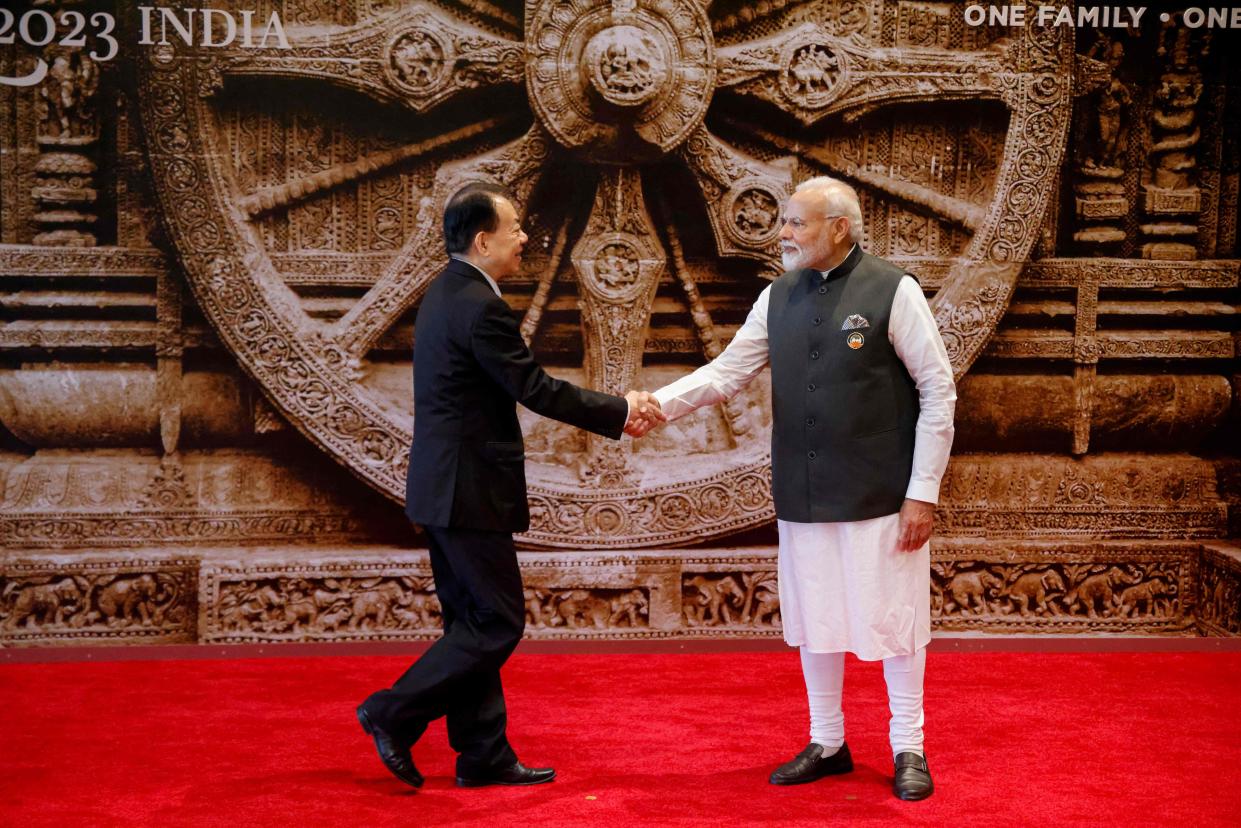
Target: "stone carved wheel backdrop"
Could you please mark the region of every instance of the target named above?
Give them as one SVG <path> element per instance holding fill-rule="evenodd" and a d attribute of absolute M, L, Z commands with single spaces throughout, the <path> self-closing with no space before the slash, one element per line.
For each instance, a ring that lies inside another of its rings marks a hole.
<path fill-rule="evenodd" d="M 409 338 L 412 310 L 444 260 L 437 222 L 446 197 L 468 180 L 494 180 L 515 190 L 532 236 L 523 331 L 537 350 L 553 350 L 547 329 L 566 312 L 552 297 L 568 291 L 577 307 L 580 365 L 558 364 L 555 373 L 609 391 L 662 384 L 717 354 L 729 338 L 704 297 L 721 281 L 754 296 L 777 271 L 778 207 L 798 180 L 823 172 L 851 179 L 863 195 L 869 250 L 905 263 L 923 278 L 958 376 L 969 368 L 1002 316 L 1053 193 L 1070 115 L 1073 47 L 1067 30 L 963 30 L 959 21 L 900 19 L 896 48 L 879 45 L 897 2 L 793 3 L 734 14 L 695 0 L 634 0 L 438 5 L 416 0 L 340 26 L 288 26 L 292 50 L 199 50 L 178 45 L 153 48 L 141 67 L 142 109 L 151 168 L 170 235 L 203 311 L 228 347 L 290 422 L 358 476 L 394 499 L 402 498 L 410 425 Z M 532 525 L 525 542 L 575 548 L 674 544 L 726 534 L 771 520 L 764 382 L 734 402 L 677 424 L 645 443 L 597 441 L 544 422 L 527 421 Z M 685 316 L 699 353 L 651 346 L 653 319 Z M 287 153 L 268 140 L 276 130 L 289 139 Z M 257 112 L 254 89 L 267 92 Z"/>

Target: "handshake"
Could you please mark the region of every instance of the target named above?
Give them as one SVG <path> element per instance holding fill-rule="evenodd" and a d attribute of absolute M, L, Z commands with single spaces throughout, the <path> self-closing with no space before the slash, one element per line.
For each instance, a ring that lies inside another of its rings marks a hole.
<path fill-rule="evenodd" d="M 632 390 L 625 394 L 625 398 L 629 404 L 629 416 L 624 428 L 624 432 L 634 438 L 640 438 L 658 425 L 666 421 L 658 401 L 650 392 Z"/>

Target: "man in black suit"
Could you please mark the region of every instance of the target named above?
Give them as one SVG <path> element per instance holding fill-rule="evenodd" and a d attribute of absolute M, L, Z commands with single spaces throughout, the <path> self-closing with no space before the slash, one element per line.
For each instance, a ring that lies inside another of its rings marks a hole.
<path fill-rule="evenodd" d="M 445 247 L 452 260 L 431 284 L 416 315 L 414 364 L 415 425 L 408 472 L 406 515 L 425 528 L 437 594 L 443 610 L 444 634 L 388 689 L 373 693 L 356 711 L 387 769 L 414 788 L 423 782 L 409 751 L 431 720 L 446 715 L 450 745 L 457 751 L 456 780 L 459 786 L 539 784 L 555 778 L 552 768 L 529 768 L 520 763 L 506 738 L 506 712 L 499 671 L 523 635 L 525 619 L 523 589 L 511 533 L 529 528 L 522 436 L 514 402 L 541 414 L 616 440 L 624 430 L 636 434 L 663 417 L 651 395 L 631 391 L 624 398 L 581 388 L 549 376 L 535 361 L 520 334 L 518 320 L 501 296 L 496 282 L 519 271 L 526 238 L 511 200 L 500 187 L 471 183 L 450 197 L 444 213 Z"/>

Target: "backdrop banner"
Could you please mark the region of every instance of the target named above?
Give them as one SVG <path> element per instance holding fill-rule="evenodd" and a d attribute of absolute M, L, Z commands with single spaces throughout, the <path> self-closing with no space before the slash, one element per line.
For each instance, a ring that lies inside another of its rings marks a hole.
<path fill-rule="evenodd" d="M 494 181 L 513 191 L 530 239 L 522 272 L 502 285 L 538 358 L 556 375 L 608 392 L 659 388 L 719 354 L 779 267 L 780 207 L 801 180 L 831 174 L 861 193 L 865 249 L 916 274 L 928 296 L 958 379 L 956 440 L 937 515 L 930 597 L 937 630 L 1241 635 L 1241 263 L 1237 234 L 1241 177 L 1241 5 L 993 4 L 900 0 L 225 0 L 209 4 L 43 0 L 0 7 L 0 645 L 410 639 L 436 637 L 441 623 L 423 537 L 401 517 L 412 420 L 412 347 L 418 302 L 445 260 L 439 224 L 445 199 L 468 181 Z M 678 420 L 640 440 L 606 441 L 523 411 L 532 522 L 521 543 L 529 636 L 554 638 L 780 635 L 770 471 L 771 386 L 765 373 L 733 401 Z"/>

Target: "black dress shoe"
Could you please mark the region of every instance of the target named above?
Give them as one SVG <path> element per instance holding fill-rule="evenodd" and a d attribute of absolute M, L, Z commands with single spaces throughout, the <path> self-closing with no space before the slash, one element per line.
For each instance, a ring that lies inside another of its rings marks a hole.
<path fill-rule="evenodd" d="M 892 790 L 897 798 L 908 801 L 915 801 L 925 799 L 933 793 L 934 788 L 925 757 L 913 752 L 901 752 L 894 757 L 895 773 Z"/>
<path fill-rule="evenodd" d="M 409 746 L 375 724 L 363 706 L 359 706 L 356 711 L 357 717 L 364 731 L 373 738 L 376 750 L 381 761 L 392 774 L 402 781 L 416 788 L 421 787 L 425 780 L 412 761 Z"/>
<path fill-rule="evenodd" d="M 477 787 L 497 785 L 522 786 L 540 784 L 550 782 L 555 778 L 555 770 L 551 768 L 527 768 L 518 761 L 508 767 L 491 771 L 481 776 L 473 777 L 457 776 L 456 784 L 461 787 Z"/>
<path fill-rule="evenodd" d="M 792 760 L 780 766 L 769 776 L 769 783 L 779 785 L 788 785 L 812 782 L 825 776 L 847 773 L 853 771 L 853 763 L 847 743 L 841 745 L 840 750 L 829 756 L 822 756 L 826 748 L 815 743 L 811 743 Z"/>

